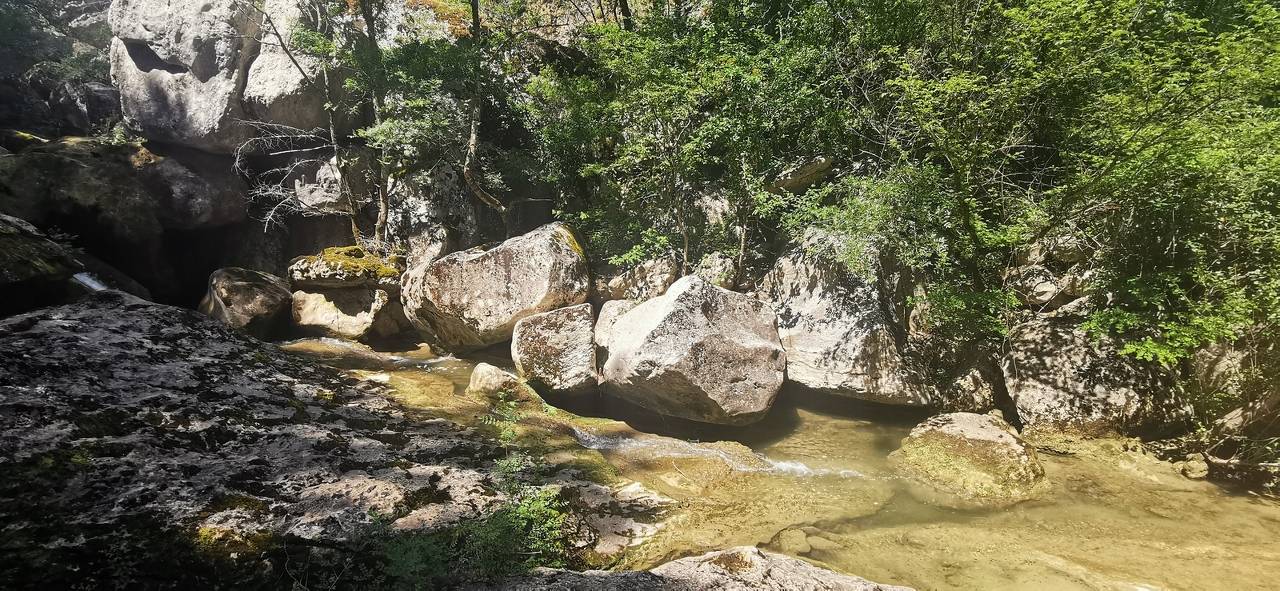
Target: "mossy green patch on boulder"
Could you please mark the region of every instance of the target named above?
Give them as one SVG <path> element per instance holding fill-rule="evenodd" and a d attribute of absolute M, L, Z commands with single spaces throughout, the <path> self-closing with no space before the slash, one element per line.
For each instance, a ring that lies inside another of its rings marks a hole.
<path fill-rule="evenodd" d="M 295 288 L 318 287 L 338 287 L 371 286 L 381 284 L 396 284 L 404 266 L 402 257 L 394 256 L 385 258 L 369 252 L 359 246 L 326 247 L 321 253 L 297 258 L 289 266 L 289 277 Z"/>
<path fill-rule="evenodd" d="M 969 413 L 951 413 L 933 417 L 916 426 L 902 444 L 901 448 L 890 455 L 890 462 L 900 473 L 925 487 L 914 490 L 927 502 L 961 508 L 1006 506 L 1033 498 L 1047 488 L 1043 469 L 1032 449 L 1026 445 L 1010 426 L 995 416 Z"/>

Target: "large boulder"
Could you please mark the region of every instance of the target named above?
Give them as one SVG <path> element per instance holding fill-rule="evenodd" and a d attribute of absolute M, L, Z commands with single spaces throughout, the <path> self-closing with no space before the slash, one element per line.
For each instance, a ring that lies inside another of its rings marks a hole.
<path fill-rule="evenodd" d="M 60 130 L 63 135 L 85 135 L 106 130 L 121 120 L 120 95 L 116 89 L 108 85 L 94 82 L 76 83 L 64 82 L 52 91 L 49 100 L 51 115 L 60 123 Z"/>
<path fill-rule="evenodd" d="M 298 0 L 266 0 L 262 7 L 270 17 L 274 30 L 264 21 L 261 27 L 264 40 L 245 77 L 243 92 L 243 107 L 246 113 L 255 119 L 288 126 L 306 131 L 329 128 L 329 121 L 325 105 L 328 99 L 323 83 L 319 60 L 303 52 L 295 50 L 288 52 L 280 45 L 277 33 L 292 47 L 294 33 L 303 22 Z"/>
<path fill-rule="evenodd" d="M 263 272 L 234 267 L 216 270 L 209 277 L 207 293 L 200 303 L 199 310 L 209 316 L 258 338 L 268 339 L 280 336 L 288 326 L 292 297 L 288 284 L 284 279 Z"/>
<path fill-rule="evenodd" d="M 294 323 L 305 332 L 333 337 L 370 342 L 394 339 L 409 328 L 400 301 L 400 269 L 398 259 L 385 260 L 365 251 L 358 246 L 329 248 L 317 255 L 299 257 L 289 266 L 289 280 L 294 289 L 292 309 Z"/>
<path fill-rule="evenodd" d="M 875 286 L 848 272 L 842 264 L 801 247 L 784 255 L 761 281 L 758 294 L 778 314 L 780 338 L 787 352 L 789 380 L 817 391 L 879 403 L 909 406 L 932 406 L 939 403 L 937 395 L 913 369 L 895 339 L 889 318 L 883 309 Z"/>
<path fill-rule="evenodd" d="M 661 296 L 680 276 L 680 262 L 672 255 L 668 254 L 639 264 L 616 275 L 608 280 L 605 291 L 606 299 L 617 300 L 626 299 L 645 300 Z"/>
<path fill-rule="evenodd" d="M 778 338 L 776 317 L 765 305 L 752 297 L 716 287 L 694 274 L 677 281 L 663 296 L 643 303 L 615 318 L 598 341 L 604 345 L 602 379 L 606 392 L 659 413 L 704 422 L 737 425 L 748 424 L 761 418 L 769 410 L 784 380 L 788 358 Z"/>
<path fill-rule="evenodd" d="M 1023 442 L 1014 429 L 1002 420 L 988 414 L 953 413 L 935 416 L 917 425 L 903 441 L 901 447 L 890 455 L 890 462 L 900 473 L 926 486 L 926 500 L 953 507 L 972 507 L 1005 506 L 1033 498 L 1047 488 L 1043 469 L 1034 451 Z"/>
<path fill-rule="evenodd" d="M 509 341 L 518 321 L 531 315 L 585 302 L 588 290 L 587 259 L 572 230 L 562 223 L 554 223 L 496 245 L 462 251 L 411 268 L 403 277 L 403 301 L 409 320 L 423 332 L 435 335 L 445 347 L 455 351 L 473 350 Z"/>
<path fill-rule="evenodd" d="M 762 551 L 756 548 L 744 546 L 671 561 L 649 571 L 627 572 L 544 570 L 528 576 L 466 587 L 473 591 L 489 590 L 522 591 L 542 590 L 553 591 L 717 591 L 725 590 L 802 591 L 912 591 L 905 587 L 882 585 L 859 577 L 836 573 L 795 558 Z"/>
<path fill-rule="evenodd" d="M 1009 396 L 1016 406 L 1019 418 L 1029 430 L 1067 431 L 1082 435 L 1099 435 L 1111 433 L 1138 433 L 1178 428 L 1189 417 L 1175 375 L 1159 366 L 1119 355 L 1117 346 L 1108 339 L 1095 339 L 1076 323 L 1065 319 L 1041 318 L 1015 326 L 1006 341 L 1008 352 L 1002 361 L 1001 367 Z"/>
<path fill-rule="evenodd" d="M 428 264 L 448 254 L 506 237 L 502 235 L 486 238 L 490 224 L 482 222 L 482 213 L 473 203 L 473 198 L 457 168 L 447 163 L 441 163 L 427 170 L 418 172 L 397 180 L 397 192 L 390 208 L 387 228 L 390 239 L 406 249 L 409 267 L 414 268 Z M 492 221 L 493 227 L 501 228 L 500 220 Z"/>
<path fill-rule="evenodd" d="M 187 253 L 166 246 L 174 230 L 197 230 L 226 225 L 245 218 L 246 210 L 242 183 L 231 174 L 230 162 L 198 153 L 193 160 L 177 154 L 165 156 L 136 144 L 114 145 L 91 139 L 65 138 L 59 141 L 27 148 L 20 153 L 0 159 L 0 212 L 20 217 L 41 228 L 57 227 L 62 231 L 75 236 L 75 244 L 138 280 L 160 299 L 172 299 L 176 281 L 175 262 Z M 202 283 L 205 277 L 201 271 L 198 281 Z"/>
<path fill-rule="evenodd" d="M 308 576 L 341 576 L 348 555 L 340 551 L 365 532 L 428 531 L 481 515 L 502 498 L 488 486 L 487 464 L 497 451 L 448 421 L 413 421 L 372 382 L 357 382 L 339 371 L 319 366 L 243 335 L 194 311 L 147 303 L 116 292 L 100 292 L 79 303 L 0 320 L 0 439 L 5 477 L 0 479 L 1 514 L 7 527 L 5 560 L 0 560 L 0 576 L 10 588 L 127 588 L 166 585 L 194 588 L 273 588 L 298 559 L 309 563 Z"/>
<path fill-rule="evenodd" d="M 240 99 L 246 72 L 258 49 L 260 17 L 251 3 L 234 0 L 212 0 L 205 2 L 162 2 L 155 0 L 115 0 L 108 16 L 114 36 L 111 46 L 111 69 L 116 88 L 120 89 L 124 120 L 150 140 L 180 144 L 212 152 L 230 153 L 251 136 L 251 130 L 239 122 L 246 118 Z"/>
<path fill-rule="evenodd" d="M 567 394 L 581 394 L 593 391 L 598 384 L 592 307 L 589 303 L 526 317 L 517 323 L 514 330 L 511 353 L 517 372 L 537 388 L 543 391 Z"/>

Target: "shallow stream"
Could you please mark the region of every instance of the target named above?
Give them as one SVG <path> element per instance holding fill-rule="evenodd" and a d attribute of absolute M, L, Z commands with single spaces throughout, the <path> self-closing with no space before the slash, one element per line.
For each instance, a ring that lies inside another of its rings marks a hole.
<path fill-rule="evenodd" d="M 922 416 L 795 392 L 784 392 L 766 420 L 745 429 L 712 429 L 661 419 L 618 406 L 553 410 L 544 435 L 550 460 L 607 461 L 611 474 L 640 483 L 677 501 L 656 536 L 628 552 L 621 567 L 646 568 L 671 559 L 737 545 L 757 545 L 880 582 L 926 589 L 1196 589 L 1280 590 L 1280 503 L 1182 477 L 1173 466 L 1143 453 L 1133 443 L 1118 440 L 1041 442 L 1037 447 L 1052 488 L 1043 498 L 1000 510 L 957 510 L 934 507 L 917 500 L 909 483 L 893 476 L 885 458 Z M 392 387 L 402 402 L 426 414 L 474 424 L 488 407 L 463 395 L 474 363 L 420 353 L 397 356 L 342 350 L 334 344 L 300 343 L 293 347 Z M 483 360 L 502 365 L 501 356 Z"/>

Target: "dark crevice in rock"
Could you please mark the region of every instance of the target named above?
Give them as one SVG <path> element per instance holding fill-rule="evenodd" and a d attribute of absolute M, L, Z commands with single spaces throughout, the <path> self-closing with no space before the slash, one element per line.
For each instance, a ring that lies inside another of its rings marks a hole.
<path fill-rule="evenodd" d="M 139 70 L 145 72 L 160 70 L 175 75 L 189 73 L 190 69 L 182 65 L 166 62 L 145 43 L 134 41 L 124 41 L 130 59 Z"/>
<path fill-rule="evenodd" d="M 998 361 L 987 361 L 980 366 L 980 371 L 992 386 L 994 401 L 997 410 L 1001 412 L 1005 421 L 1020 431 L 1024 428 L 1024 423 L 1018 413 L 1016 404 L 1009 392 L 1004 378 L 1004 374 Z"/>

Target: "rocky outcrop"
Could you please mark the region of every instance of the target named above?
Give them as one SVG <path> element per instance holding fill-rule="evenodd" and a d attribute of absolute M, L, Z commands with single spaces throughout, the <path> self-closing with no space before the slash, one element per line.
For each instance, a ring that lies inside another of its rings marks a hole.
<path fill-rule="evenodd" d="M 592 308 L 590 304 L 582 304 L 536 315 L 519 320 L 513 333 L 511 354 L 517 373 L 541 391 L 568 394 L 592 393 L 598 384 Z"/>
<path fill-rule="evenodd" d="M 858 577 L 836 573 L 810 564 L 801 560 L 744 546 L 672 561 L 646 572 L 616 572 L 596 571 L 578 572 L 545 570 L 530 576 L 496 583 L 466 587 L 474 591 L 503 589 L 509 591 L 541 590 L 558 591 L 705 591 L 742 589 L 788 591 L 798 590 L 825 591 L 911 591 L 905 587 L 882 585 Z"/>
<path fill-rule="evenodd" d="M 60 301 L 67 288 L 67 281 L 75 274 L 82 270 L 82 266 L 61 246 L 51 241 L 31 225 L 20 219 L 0 214 L 0 314 L 11 314 L 32 309 L 48 301 Z"/>
<path fill-rule="evenodd" d="M 970 413 L 953 413 L 935 416 L 916 426 L 903 441 L 901 447 L 890 455 L 890 463 L 901 473 L 925 486 L 925 500 L 953 507 L 994 507 L 1011 505 L 1034 497 L 1047 488 L 1043 470 L 1033 450 L 1024 443 L 1013 428 L 995 416 Z"/>
<path fill-rule="evenodd" d="M 409 328 L 400 303 L 398 260 L 384 260 L 356 246 L 330 248 L 318 255 L 299 257 L 289 267 L 289 279 L 293 287 L 292 312 L 294 323 L 305 332 L 354 340 L 373 341 L 392 339 Z"/>
<path fill-rule="evenodd" d="M 400 180 L 398 193 L 392 204 L 389 216 L 388 234 L 408 252 L 408 264 L 410 268 L 420 267 L 456 251 L 488 242 L 479 214 L 461 176 L 454 167 L 446 163 L 441 163 L 426 171 L 416 173 Z M 503 234 L 494 239 L 506 238 Z M 493 225 L 500 228 L 500 222 Z"/>
<path fill-rule="evenodd" d="M 782 257 L 760 283 L 759 295 L 778 315 L 781 341 L 787 352 L 789 380 L 815 390 L 879 403 L 910 406 L 930 406 L 938 404 L 938 396 L 913 369 L 896 342 L 889 319 L 882 309 L 876 287 L 848 272 L 838 263 L 800 247 Z"/>
<path fill-rule="evenodd" d="M 661 296 L 680 276 L 680 264 L 673 255 L 666 255 L 658 258 L 649 260 L 622 272 L 608 280 L 604 300 L 614 300 L 629 299 L 642 301 Z"/>
<path fill-rule="evenodd" d="M 617 317 L 598 340 L 604 347 L 606 357 L 602 361 L 602 382 L 608 393 L 659 413 L 704 422 L 741 425 L 756 421 L 767 412 L 782 384 L 788 359 L 778 338 L 775 315 L 760 302 L 745 295 L 718 288 L 695 275 L 678 280 L 664 296 L 647 301 Z"/>
<path fill-rule="evenodd" d="M 240 103 L 248 69 L 257 51 L 260 18 L 250 3 L 233 0 L 213 0 L 201 3 L 174 3 L 151 0 L 115 0 L 108 16 L 114 36 L 111 47 L 111 68 L 115 86 L 120 90 L 124 117 L 129 126 L 151 140 L 180 144 L 212 152 L 230 153 L 251 136 L 251 130 L 239 122 L 247 117 Z"/>
<path fill-rule="evenodd" d="M 302 23 L 302 14 L 297 0 L 267 0 L 262 6 L 271 19 L 269 23 L 264 20 L 259 26 L 264 40 L 246 73 L 242 95 L 244 112 L 255 119 L 285 125 L 302 130 L 327 129 L 329 125 L 325 104 L 328 100 L 323 83 L 318 60 L 296 49 L 287 53 L 276 37 L 277 32 L 291 48 L 294 33 Z"/>
<path fill-rule="evenodd" d="M 219 172 L 215 162 L 206 161 L 207 157 L 181 161 L 133 144 L 117 145 L 80 138 L 68 138 L 43 145 L 30 147 L 13 156 L 0 159 L 0 212 L 20 217 L 43 229 L 54 226 L 76 237 L 75 244 L 138 280 L 159 298 L 171 298 L 175 284 L 175 256 L 165 244 L 166 233 L 172 230 L 193 230 L 224 225 L 242 219 L 246 212 L 241 183 L 227 170 Z"/>
<path fill-rule="evenodd" d="M 108 46 L 111 34 L 108 19 L 108 12 L 111 4 L 111 0 L 66 0 L 60 4 L 55 16 L 59 24 L 71 35 L 77 39 L 95 48 L 104 48 Z"/>
<path fill-rule="evenodd" d="M 64 82 L 52 91 L 48 100 L 53 118 L 59 123 L 61 135 L 86 135 L 107 130 L 120 121 L 122 115 L 120 108 L 120 94 L 116 89 L 108 85 L 95 82 L 74 83 Z"/>
<path fill-rule="evenodd" d="M 208 289 L 198 308 L 201 312 L 247 334 L 262 339 L 269 339 L 281 336 L 287 330 L 292 301 L 292 295 L 285 280 L 267 273 L 240 268 L 223 268 L 210 274 Z"/>
<path fill-rule="evenodd" d="M 1007 339 L 1008 352 L 1002 362 L 1002 372 L 1008 393 L 1016 407 L 1019 418 L 1028 429 L 1063 430 L 1085 435 L 1099 435 L 1109 433 L 1141 433 L 1157 427 L 1166 430 L 1176 430 L 1188 419 L 1188 412 L 1173 374 L 1157 366 L 1119 355 L 1117 347 L 1107 339 L 1096 340 L 1077 324 L 1065 319 L 1040 318 L 1015 326 Z"/>
<path fill-rule="evenodd" d="M 694 272 L 713 285 L 731 290 L 735 288 L 736 274 L 736 262 L 725 253 L 715 252 L 704 256 L 695 268 Z"/>
<path fill-rule="evenodd" d="M 1069 273 L 1058 276 L 1043 265 L 1030 265 L 1013 269 L 1007 276 L 1008 284 L 1024 305 L 1038 311 L 1054 311 L 1086 295 L 1086 285 L 1092 273 L 1084 272 L 1083 274 Z"/>
<path fill-rule="evenodd" d="M 434 529 L 480 515 L 501 498 L 487 487 L 483 466 L 496 452 L 449 422 L 411 420 L 368 382 L 360 383 L 237 333 L 195 312 L 143 302 L 117 292 L 102 292 L 76 304 L 0 320 L 0 449 L 6 477 L 0 480 L 0 516 L 7 525 L 7 558 L 0 562 L 0 576 L 14 588 L 147 587 L 156 581 L 195 588 L 275 586 L 292 561 L 309 561 L 316 576 L 328 564 L 341 571 L 343 546 L 387 518 L 392 528 Z"/>
<path fill-rule="evenodd" d="M 474 350 L 509 340 L 518 321 L 531 315 L 585 302 L 588 288 L 586 257 L 572 229 L 557 222 L 493 246 L 476 248 L 455 253 L 410 269 L 403 277 L 403 301 L 409 320 L 423 332 L 435 335 L 445 347 L 455 351 Z"/>

